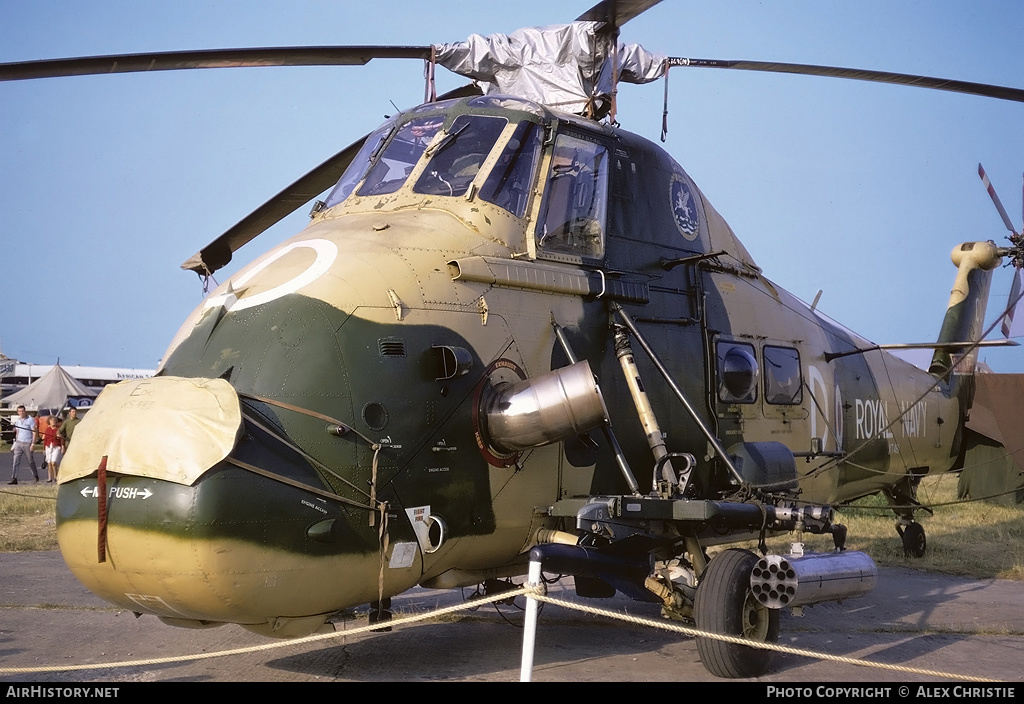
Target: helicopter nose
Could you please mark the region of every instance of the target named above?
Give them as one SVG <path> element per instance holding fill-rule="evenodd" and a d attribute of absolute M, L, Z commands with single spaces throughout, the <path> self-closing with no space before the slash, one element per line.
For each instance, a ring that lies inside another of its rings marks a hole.
<path fill-rule="evenodd" d="M 98 596 L 137 613 L 151 614 L 172 625 L 198 627 L 234 622 L 264 635 L 290 637 L 314 632 L 338 609 L 380 599 L 381 553 L 367 511 L 326 499 L 299 458 L 278 454 L 271 472 L 236 459 L 266 455 L 246 445 L 263 441 L 243 423 L 237 393 L 223 380 L 159 377 L 109 387 L 79 426 L 61 473 L 57 510 L 57 536 L 64 559 L 75 576 Z M 391 594 L 414 585 L 420 573 L 418 558 L 402 569 L 388 569 L 384 586 Z"/>

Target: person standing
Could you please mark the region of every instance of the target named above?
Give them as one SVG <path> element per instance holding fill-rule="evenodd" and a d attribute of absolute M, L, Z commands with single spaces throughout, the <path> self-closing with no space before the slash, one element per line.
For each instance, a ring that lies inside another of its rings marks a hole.
<path fill-rule="evenodd" d="M 37 411 L 32 411 L 29 415 L 35 419 L 36 425 L 36 434 L 34 439 L 34 443 L 41 443 L 43 439 L 43 435 L 48 425 L 49 412 L 45 409 L 40 409 Z"/>
<path fill-rule="evenodd" d="M 60 463 L 63 455 L 63 442 L 60 436 L 60 427 L 58 419 L 56 415 L 50 415 L 48 418 L 48 424 L 43 433 L 43 442 L 48 476 L 47 483 L 52 483 L 56 481 Z"/>
<path fill-rule="evenodd" d="M 63 442 L 63 446 L 66 453 L 75 428 L 81 421 L 77 413 L 77 408 L 71 407 L 68 412 L 68 416 L 60 426 L 59 434 Z"/>
<path fill-rule="evenodd" d="M 49 416 L 47 409 L 41 409 L 31 412 L 28 414 L 35 419 L 36 425 L 36 431 L 33 444 L 43 444 L 45 431 L 49 426 L 48 420 Z M 44 456 L 42 469 L 47 469 L 48 462 L 45 458 L 45 446 L 43 446 Z"/>
<path fill-rule="evenodd" d="M 12 446 L 12 477 L 9 484 L 14 485 L 18 483 L 17 477 L 22 459 L 26 456 L 31 470 L 36 482 L 40 480 L 34 458 L 32 445 L 37 435 L 37 429 L 35 419 L 28 416 L 24 406 L 17 406 L 18 417 L 11 421 L 15 431 L 14 442 Z"/>

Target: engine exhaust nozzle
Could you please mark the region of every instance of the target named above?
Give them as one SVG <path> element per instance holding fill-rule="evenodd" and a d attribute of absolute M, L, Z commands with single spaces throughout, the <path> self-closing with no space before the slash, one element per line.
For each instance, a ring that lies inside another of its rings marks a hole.
<path fill-rule="evenodd" d="M 588 362 L 585 360 L 512 385 L 496 388 L 494 393 L 485 403 L 487 433 L 491 442 L 502 451 L 513 452 L 546 445 L 583 433 L 600 425 L 607 418 L 608 413 L 598 385 Z"/>

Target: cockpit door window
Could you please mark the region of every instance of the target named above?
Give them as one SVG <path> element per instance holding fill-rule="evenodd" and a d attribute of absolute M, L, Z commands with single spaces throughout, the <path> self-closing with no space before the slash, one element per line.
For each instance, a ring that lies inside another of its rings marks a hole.
<path fill-rule="evenodd" d="M 550 168 L 536 234 L 538 254 L 561 254 L 590 259 L 603 257 L 606 226 L 606 214 L 608 199 L 608 152 L 603 145 L 563 132 L 557 136 L 553 149 Z"/>
<path fill-rule="evenodd" d="M 521 218 L 525 215 L 533 182 L 533 178 L 541 152 L 543 130 L 539 124 L 527 120 L 518 124 L 480 191 L 480 198 L 492 203 Z"/>

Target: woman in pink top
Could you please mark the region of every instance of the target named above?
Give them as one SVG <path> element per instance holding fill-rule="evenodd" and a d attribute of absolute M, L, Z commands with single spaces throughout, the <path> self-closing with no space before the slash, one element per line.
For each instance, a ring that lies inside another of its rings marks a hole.
<path fill-rule="evenodd" d="M 55 482 L 63 453 L 63 441 L 59 434 L 59 419 L 54 415 L 50 415 L 47 420 L 47 424 L 43 432 L 43 443 L 49 483 Z"/>

